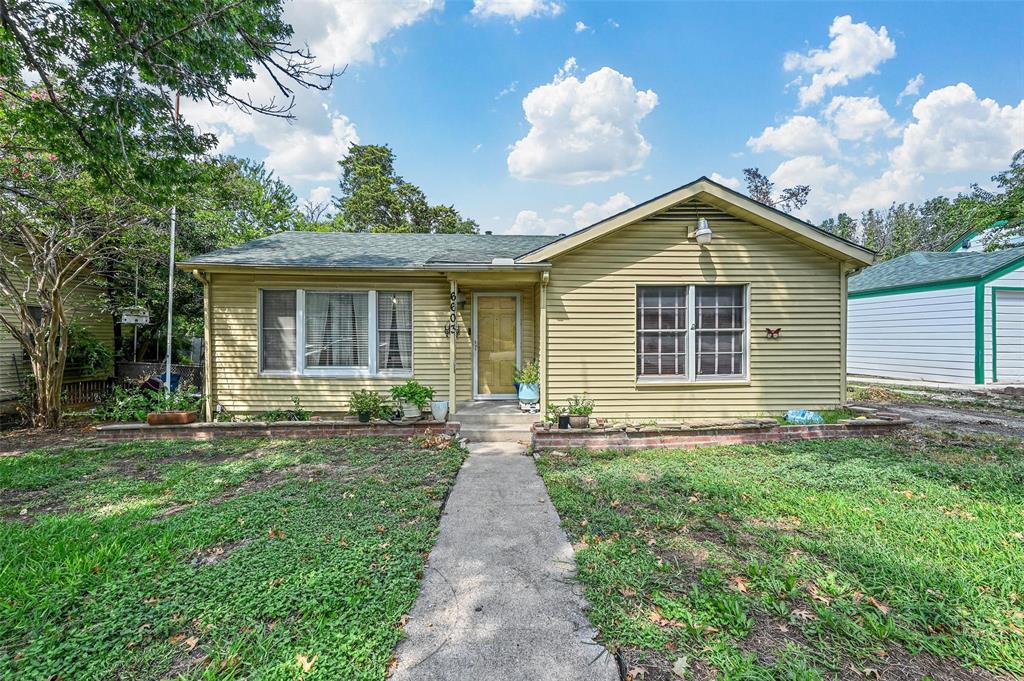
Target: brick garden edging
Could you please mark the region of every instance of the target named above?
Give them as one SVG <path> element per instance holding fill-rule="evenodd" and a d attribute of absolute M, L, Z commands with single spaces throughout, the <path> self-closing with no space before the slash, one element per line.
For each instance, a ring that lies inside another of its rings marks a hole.
<path fill-rule="evenodd" d="M 143 423 L 112 424 L 94 427 L 97 439 L 113 441 L 175 439 L 208 440 L 218 438 L 260 438 L 293 439 L 384 436 L 407 437 L 429 433 L 453 435 L 461 428 L 458 422 L 419 421 L 407 423 L 379 422 L 366 424 L 348 420 L 325 421 L 283 421 L 270 423 L 262 422 L 200 422 L 182 425 L 151 426 Z"/>
<path fill-rule="evenodd" d="M 888 435 L 908 425 L 908 421 L 892 418 L 872 418 L 845 421 L 835 424 L 807 425 L 785 425 L 761 422 L 723 426 L 690 428 L 680 427 L 673 428 L 663 427 L 643 428 L 639 431 L 621 428 L 563 429 L 544 430 L 540 423 L 532 426 L 532 448 L 536 451 L 573 448 L 623 450 L 643 448 L 678 448 L 687 449 L 707 446 L 745 444 L 796 440 L 871 437 Z"/>

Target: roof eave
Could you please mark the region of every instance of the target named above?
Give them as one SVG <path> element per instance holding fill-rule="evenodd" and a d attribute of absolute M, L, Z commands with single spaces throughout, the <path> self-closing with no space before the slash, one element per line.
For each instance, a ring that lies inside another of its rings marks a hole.
<path fill-rule="evenodd" d="M 492 263 L 431 263 L 420 266 L 397 267 L 349 266 L 269 263 L 213 263 L 185 261 L 176 263 L 176 268 L 186 271 L 226 272 L 244 270 L 306 270 L 350 272 L 359 272 L 374 271 L 404 273 L 441 273 L 461 271 L 471 272 L 490 271 L 534 271 L 548 269 L 552 266 L 548 262 L 534 263 L 517 263 L 509 265 L 496 265 Z"/>

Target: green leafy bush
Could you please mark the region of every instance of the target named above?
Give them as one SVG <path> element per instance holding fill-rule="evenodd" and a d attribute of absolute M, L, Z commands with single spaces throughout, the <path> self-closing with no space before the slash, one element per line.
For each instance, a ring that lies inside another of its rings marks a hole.
<path fill-rule="evenodd" d="M 371 418 L 386 418 L 392 415 L 392 411 L 386 399 L 376 391 L 366 390 L 356 390 L 351 396 L 349 402 L 349 414 L 369 414 Z"/>
<path fill-rule="evenodd" d="M 97 338 L 81 323 L 72 321 L 68 327 L 68 351 L 66 361 L 67 368 L 77 370 L 86 376 L 108 375 L 113 372 L 114 360 L 114 353 L 110 346 Z"/>
<path fill-rule="evenodd" d="M 532 361 L 515 371 L 514 378 L 515 382 L 522 384 L 529 384 L 534 385 L 540 382 L 539 366 L 536 361 Z"/>
<path fill-rule="evenodd" d="M 594 409 L 594 401 L 583 396 L 574 395 L 568 399 L 567 413 L 571 416 L 590 416 Z"/>
<path fill-rule="evenodd" d="M 156 390 L 140 386 L 115 386 L 112 394 L 93 410 L 97 419 L 109 421 L 145 421 L 149 412 L 174 411 L 200 411 L 203 404 L 203 396 L 194 394 L 196 390 L 184 383 L 168 395 L 162 390 Z"/>
<path fill-rule="evenodd" d="M 552 423 L 556 423 L 561 415 L 566 414 L 566 408 L 553 402 L 549 402 L 546 406 L 545 411 L 545 421 Z"/>
<path fill-rule="evenodd" d="M 433 398 L 434 394 L 434 389 L 421 384 L 414 380 L 409 380 L 403 385 L 395 386 L 390 389 L 390 393 L 393 399 L 398 402 L 408 402 L 416 405 L 419 409 L 423 410 Z"/>

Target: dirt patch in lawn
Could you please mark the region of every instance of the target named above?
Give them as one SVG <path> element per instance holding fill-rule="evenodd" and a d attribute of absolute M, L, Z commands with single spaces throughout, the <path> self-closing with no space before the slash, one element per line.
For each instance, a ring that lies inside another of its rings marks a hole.
<path fill-rule="evenodd" d="M 46 430 L 30 428 L 18 428 L 6 430 L 0 430 L 0 456 L 17 456 L 36 449 L 58 447 L 73 447 L 78 450 L 98 448 L 109 446 L 94 439 L 91 425 L 75 425 L 52 430 Z"/>
<path fill-rule="evenodd" d="M 915 426 L 963 433 L 988 434 L 1012 437 L 1024 437 L 1024 416 L 998 412 L 940 406 L 927 404 L 893 403 L 876 402 L 865 405 L 895 413 L 902 417 L 911 421 Z"/>
<path fill-rule="evenodd" d="M 244 539 L 236 541 L 218 544 L 204 548 L 193 553 L 187 562 L 195 567 L 204 567 L 218 564 L 236 551 L 242 548 L 250 543 L 251 539 Z"/>
<path fill-rule="evenodd" d="M 30 524 L 34 523 L 36 515 L 48 513 L 62 513 L 68 511 L 70 506 L 64 498 L 54 494 L 48 489 L 35 489 L 1 488 L 0 493 L 0 519 Z"/>

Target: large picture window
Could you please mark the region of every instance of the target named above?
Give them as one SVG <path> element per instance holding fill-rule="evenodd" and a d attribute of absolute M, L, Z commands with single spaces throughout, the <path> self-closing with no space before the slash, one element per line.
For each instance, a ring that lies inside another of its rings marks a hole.
<path fill-rule="evenodd" d="M 641 379 L 656 380 L 709 381 L 727 378 L 744 378 L 746 374 L 746 287 L 742 285 L 717 286 L 682 285 L 678 286 L 638 286 L 636 301 L 636 329 L 637 374 Z"/>
<path fill-rule="evenodd" d="M 317 375 L 411 375 L 413 334 L 412 323 L 412 293 L 408 291 L 347 291 L 261 290 L 260 295 L 260 372 Z"/>

